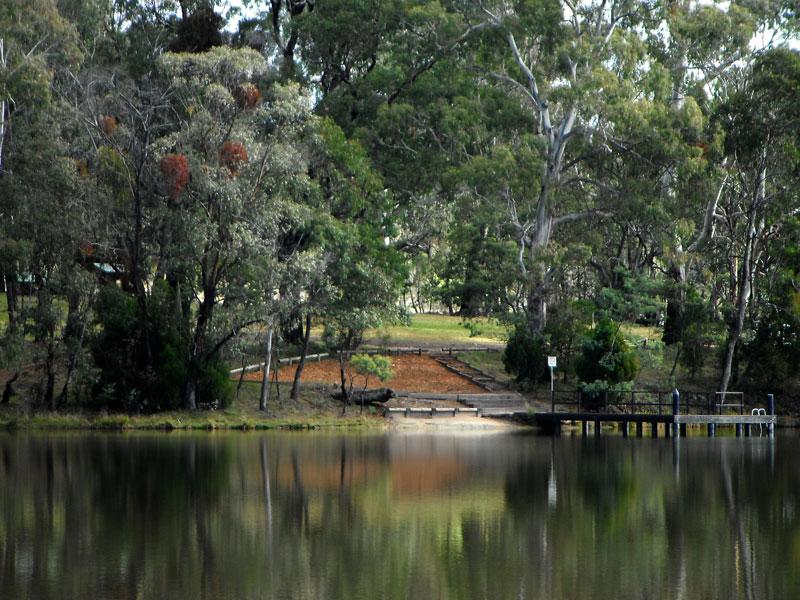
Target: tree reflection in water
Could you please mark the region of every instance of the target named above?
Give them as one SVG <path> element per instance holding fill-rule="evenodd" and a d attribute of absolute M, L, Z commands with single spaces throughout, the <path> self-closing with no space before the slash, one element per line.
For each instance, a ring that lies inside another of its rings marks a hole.
<path fill-rule="evenodd" d="M 800 598 L 800 580 L 794 566 L 800 558 L 798 439 L 696 439 L 666 440 L 551 438 L 521 435 L 471 436 L 282 434 L 42 435 L 0 435 L 0 592 L 3 598 L 295 598 L 738 598 Z"/>

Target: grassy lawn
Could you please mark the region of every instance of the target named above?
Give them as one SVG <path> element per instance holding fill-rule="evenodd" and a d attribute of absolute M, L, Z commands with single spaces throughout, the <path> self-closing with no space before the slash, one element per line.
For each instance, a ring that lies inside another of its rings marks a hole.
<path fill-rule="evenodd" d="M 506 373 L 502 359 L 503 353 L 499 351 L 497 352 L 466 352 L 458 355 L 459 360 L 492 376 L 499 381 L 509 384 L 515 380 L 514 376 Z"/>
<path fill-rule="evenodd" d="M 466 322 L 472 323 L 472 332 L 462 324 L 466 321 L 458 316 L 423 314 L 411 315 L 410 325 L 396 325 L 369 331 L 365 337 L 365 342 L 372 345 L 417 346 L 501 346 L 506 341 L 507 329 L 493 320 L 484 318 L 470 319 Z"/>

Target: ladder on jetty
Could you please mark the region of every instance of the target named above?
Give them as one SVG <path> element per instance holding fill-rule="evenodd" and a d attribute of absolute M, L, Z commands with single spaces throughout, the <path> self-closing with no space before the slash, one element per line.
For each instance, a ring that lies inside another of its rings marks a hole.
<path fill-rule="evenodd" d="M 686 435 L 687 425 L 705 425 L 709 437 L 715 436 L 717 426 L 733 426 L 737 436 L 749 436 L 754 425 L 765 428 L 768 435 L 773 436 L 776 422 L 774 394 L 768 394 L 765 408 L 757 408 L 746 414 L 742 395 L 738 403 L 713 403 L 688 400 L 682 404 L 678 389 L 671 392 L 671 402 L 667 404 L 661 401 L 664 393 L 658 394 L 656 401 L 640 401 L 603 403 L 601 411 L 582 410 L 580 401 L 552 401 L 551 412 L 536 412 L 532 417 L 535 424 L 558 435 L 564 422 L 580 422 L 582 435 L 588 435 L 590 424 L 595 435 L 600 435 L 602 423 L 617 423 L 623 436 L 628 436 L 631 424 L 635 424 L 635 433 L 639 438 L 643 435 L 645 424 L 649 429 L 652 437 L 658 437 L 660 428 L 665 437 Z M 578 405 L 578 410 L 556 410 L 557 405 Z M 706 409 L 704 413 L 690 412 L 698 408 Z M 735 414 L 722 414 L 732 410 Z"/>

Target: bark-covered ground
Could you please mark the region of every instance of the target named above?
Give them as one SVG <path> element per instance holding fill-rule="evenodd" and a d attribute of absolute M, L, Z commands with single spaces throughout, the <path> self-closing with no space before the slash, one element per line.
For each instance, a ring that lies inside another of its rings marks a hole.
<path fill-rule="evenodd" d="M 366 383 L 367 388 L 386 387 L 396 390 L 415 392 L 461 393 L 484 393 L 485 390 L 466 379 L 448 370 L 430 356 L 402 355 L 391 357 L 394 375 L 384 383 L 371 376 Z M 302 381 L 327 384 L 335 386 L 340 383 L 340 369 L 338 361 L 331 359 L 318 361 L 312 360 L 306 362 L 302 375 Z M 297 366 L 283 366 L 279 371 L 279 381 L 292 382 Z M 363 375 L 352 374 L 348 368 L 346 377 L 354 376 L 354 390 L 366 387 Z M 250 381 L 262 381 L 261 371 L 247 373 L 246 379 Z"/>

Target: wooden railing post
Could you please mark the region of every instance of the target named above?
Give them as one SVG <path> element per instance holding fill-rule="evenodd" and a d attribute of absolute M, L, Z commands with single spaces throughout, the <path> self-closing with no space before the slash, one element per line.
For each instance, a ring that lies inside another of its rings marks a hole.
<path fill-rule="evenodd" d="M 674 437 L 678 438 L 680 435 L 679 424 L 675 421 L 675 417 L 680 414 L 680 394 L 677 388 L 675 388 L 672 393 L 672 407 L 673 421 L 672 425 L 673 429 Z"/>
<path fill-rule="evenodd" d="M 770 393 L 767 400 L 767 414 L 774 417 L 776 413 L 775 412 L 775 401 L 774 394 Z M 775 425 L 773 421 L 768 424 L 768 434 L 771 438 L 774 434 L 774 429 Z"/>

